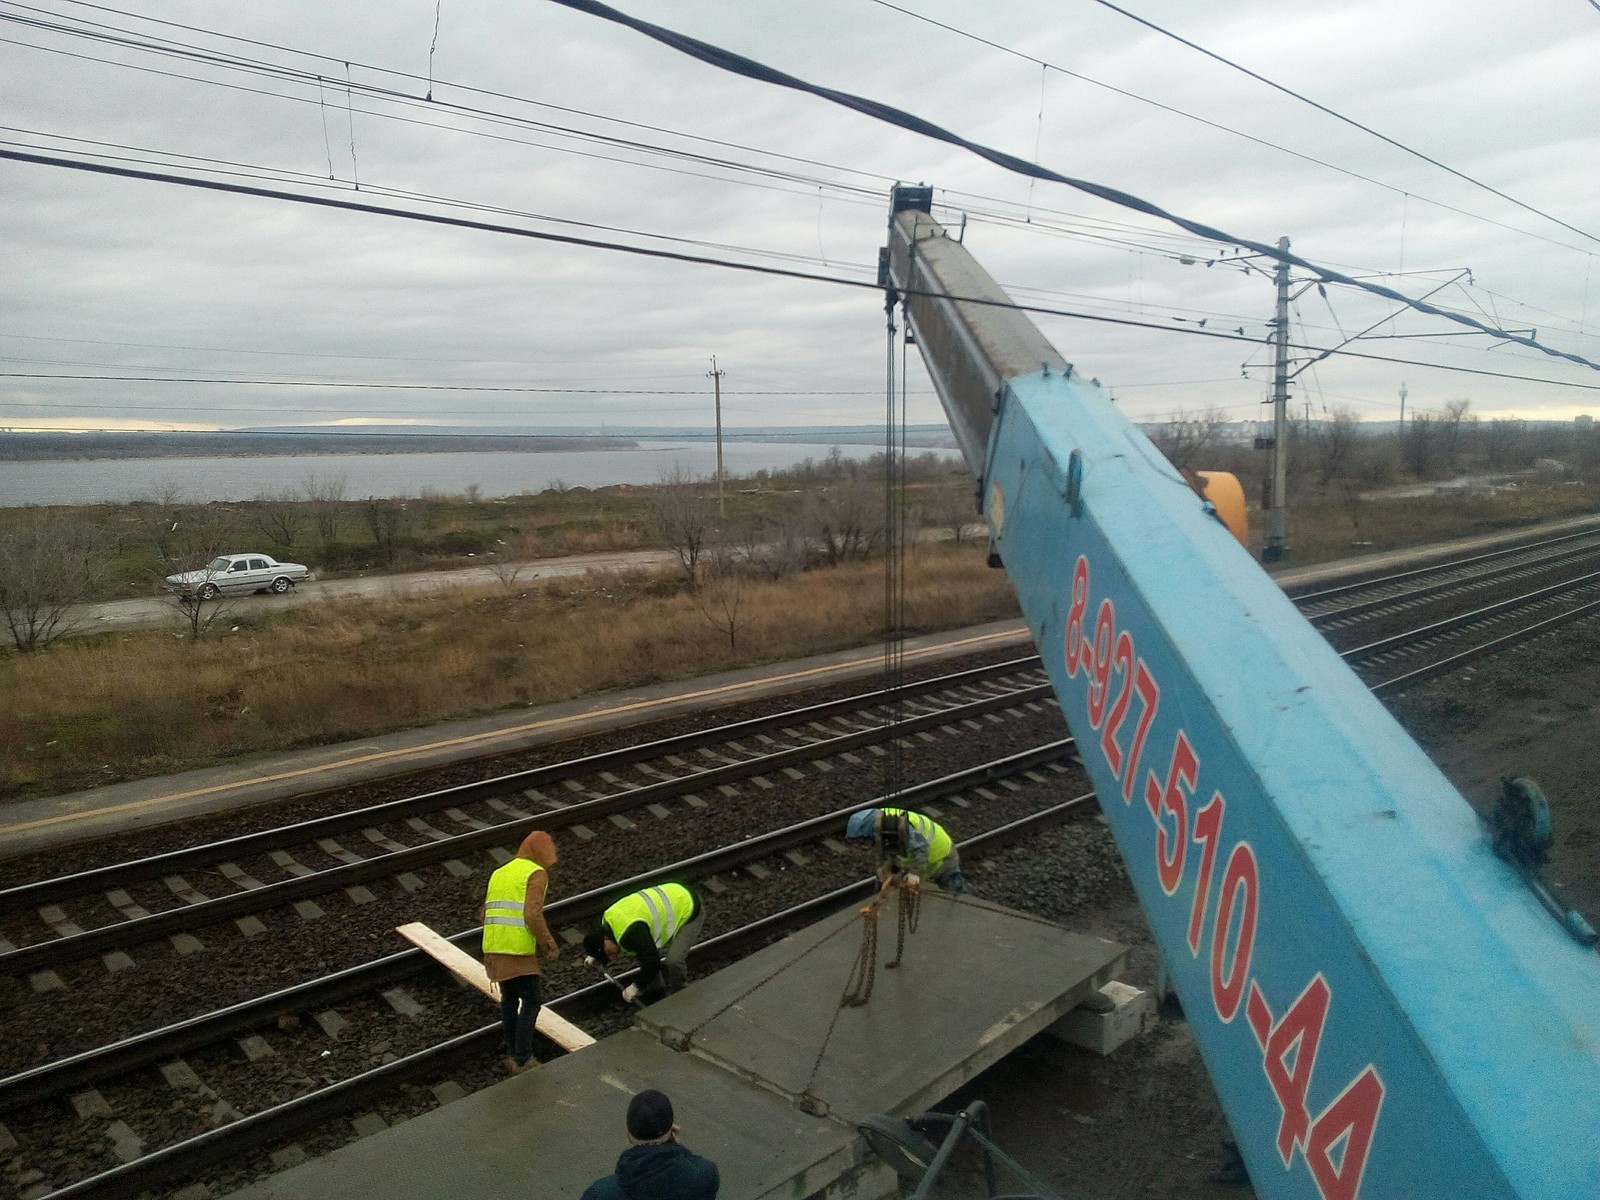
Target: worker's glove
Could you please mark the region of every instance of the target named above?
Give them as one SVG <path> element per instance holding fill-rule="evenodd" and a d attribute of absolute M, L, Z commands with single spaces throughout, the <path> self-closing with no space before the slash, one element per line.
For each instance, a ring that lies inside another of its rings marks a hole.
<path fill-rule="evenodd" d="M 542 951 L 542 957 L 550 961 L 556 961 L 560 959 L 560 949 L 558 945 L 553 945 Z"/>
<path fill-rule="evenodd" d="M 593 967 L 598 965 L 598 961 L 593 955 L 585 955 L 584 962 L 585 966 Z"/>
<path fill-rule="evenodd" d="M 636 999 L 639 994 L 639 989 L 637 985 L 633 984 L 629 984 L 622 990 L 622 996 L 625 1002 L 631 1003 Z"/>
<path fill-rule="evenodd" d="M 904 887 L 910 890 L 915 891 L 920 888 L 921 880 L 919 875 L 912 873 L 908 873 L 902 876 L 902 883 Z"/>

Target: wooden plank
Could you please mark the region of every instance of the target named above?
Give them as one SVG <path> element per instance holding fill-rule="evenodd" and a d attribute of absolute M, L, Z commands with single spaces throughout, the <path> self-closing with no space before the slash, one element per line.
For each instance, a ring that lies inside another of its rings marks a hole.
<path fill-rule="evenodd" d="M 500 994 L 498 985 L 488 979 L 483 964 L 420 921 L 398 926 L 396 931 L 460 978 L 492 1000 L 498 1002 Z M 596 1039 L 543 1005 L 535 1022 L 539 1032 L 569 1052 L 592 1045 Z"/>
<path fill-rule="evenodd" d="M 498 986 L 488 979 L 483 964 L 420 921 L 398 926 L 396 931 L 453 973 L 492 1000 L 499 1002 L 500 995 Z"/>

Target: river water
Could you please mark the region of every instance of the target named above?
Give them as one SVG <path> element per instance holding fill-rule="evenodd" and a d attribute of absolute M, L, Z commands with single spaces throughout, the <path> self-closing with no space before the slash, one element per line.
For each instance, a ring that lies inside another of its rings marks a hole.
<path fill-rule="evenodd" d="M 418 496 L 425 491 L 458 494 L 475 484 L 484 498 L 537 492 L 556 484 L 590 487 L 655 483 L 676 470 L 694 477 L 715 477 L 716 445 L 705 442 L 641 442 L 637 449 L 534 452 L 419 453 L 193 458 L 146 458 L 0 463 L 0 506 L 101 503 L 145 499 L 178 491 L 185 500 L 248 500 L 277 489 L 297 490 L 310 476 L 343 477 L 345 498 Z M 824 444 L 739 442 L 724 445 L 724 470 L 728 477 L 790 467 L 810 458 L 821 462 L 834 447 Z M 845 457 L 860 460 L 876 452 L 875 446 L 847 445 L 838 448 Z M 955 459 L 954 449 L 925 452 Z"/>

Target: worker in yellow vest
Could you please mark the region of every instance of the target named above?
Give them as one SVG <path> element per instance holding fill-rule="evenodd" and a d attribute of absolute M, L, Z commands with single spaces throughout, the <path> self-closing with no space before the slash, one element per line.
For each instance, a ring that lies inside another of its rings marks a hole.
<path fill-rule="evenodd" d="M 598 923 L 583 939 L 588 962 L 604 967 L 619 952 L 626 951 L 638 959 L 638 977 L 622 991 L 624 1000 L 650 1003 L 682 988 L 687 982 L 687 955 L 701 934 L 704 921 L 704 904 L 696 891 L 683 883 L 663 883 L 623 897 L 606 909 Z"/>
<path fill-rule="evenodd" d="M 548 885 L 548 869 L 557 862 L 557 851 L 549 833 L 537 830 L 526 835 L 515 857 L 492 873 L 480 917 L 483 927 L 482 949 L 487 977 L 499 985 L 508 1070 L 515 1074 L 538 1064 L 533 1058 L 533 1034 L 543 995 L 539 958 L 559 959 L 559 946 L 549 930 L 543 912 Z"/>
<path fill-rule="evenodd" d="M 965 890 L 958 851 L 949 833 L 929 816 L 901 808 L 884 807 L 859 810 L 851 815 L 846 825 L 846 838 L 851 839 L 872 838 L 877 852 L 879 879 L 887 881 L 891 875 L 898 875 L 915 885 L 926 879 L 947 892 L 961 892 Z"/>

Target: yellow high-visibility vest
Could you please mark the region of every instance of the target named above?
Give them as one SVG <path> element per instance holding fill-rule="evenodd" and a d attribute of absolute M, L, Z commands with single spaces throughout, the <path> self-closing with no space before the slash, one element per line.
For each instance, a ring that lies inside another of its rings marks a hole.
<path fill-rule="evenodd" d="M 945 829 L 930 818 L 922 814 L 902 809 L 885 807 L 882 811 L 887 815 L 896 816 L 902 813 L 906 815 L 911 826 L 924 837 L 929 847 L 929 869 L 931 875 L 949 855 L 953 845 L 953 840 Z"/>
<path fill-rule="evenodd" d="M 644 922 L 648 925 L 654 944 L 659 948 L 666 948 L 680 927 L 688 922 L 694 908 L 694 899 L 685 887 L 674 882 L 646 889 L 622 898 L 605 910 L 602 920 L 611 932 L 611 940 L 619 944 L 625 931 L 636 922 Z"/>
<path fill-rule="evenodd" d="M 545 868 L 526 858 L 514 858 L 492 873 L 487 886 L 482 948 L 484 953 L 534 955 L 537 951 L 536 939 L 524 920 L 527 888 L 533 873 Z"/>

